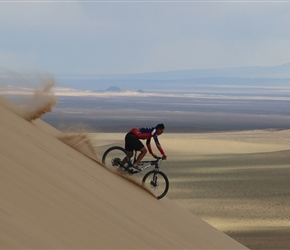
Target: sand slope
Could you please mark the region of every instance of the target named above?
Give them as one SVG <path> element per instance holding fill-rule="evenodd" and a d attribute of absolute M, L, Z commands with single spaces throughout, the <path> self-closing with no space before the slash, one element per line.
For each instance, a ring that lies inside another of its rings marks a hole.
<path fill-rule="evenodd" d="M 0 126 L 0 188 L 1 192 L 0 219 L 0 249 L 11 249 L 24 248 L 28 249 L 61 248 L 122 249 L 162 249 L 186 248 L 195 249 L 244 249 L 246 248 L 185 210 L 166 198 L 158 201 L 142 189 L 122 178 L 112 173 L 58 139 L 61 133 L 40 120 L 29 122 L 24 119 L 21 110 L 1 97 L 0 102 L 1 121 Z"/>

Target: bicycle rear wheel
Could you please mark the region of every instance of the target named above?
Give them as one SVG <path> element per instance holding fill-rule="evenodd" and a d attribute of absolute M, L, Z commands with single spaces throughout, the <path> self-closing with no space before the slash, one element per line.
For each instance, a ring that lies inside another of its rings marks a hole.
<path fill-rule="evenodd" d="M 169 189 L 169 181 L 167 177 L 163 172 L 159 171 L 159 172 L 153 170 L 149 172 L 143 177 L 142 182 L 144 186 L 153 189 L 153 192 L 158 200 L 164 197 L 167 193 Z"/>
<path fill-rule="evenodd" d="M 106 150 L 103 155 L 102 159 L 102 163 L 107 166 L 110 167 L 117 169 L 121 167 L 122 168 L 126 167 L 127 165 L 128 159 L 126 150 L 123 148 L 118 146 L 114 146 Z"/>

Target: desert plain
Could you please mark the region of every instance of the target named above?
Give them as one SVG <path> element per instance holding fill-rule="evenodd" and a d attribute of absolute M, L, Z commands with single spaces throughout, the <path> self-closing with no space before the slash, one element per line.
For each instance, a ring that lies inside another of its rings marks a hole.
<path fill-rule="evenodd" d="M 162 162 L 162 170 L 168 175 L 170 182 L 170 189 L 167 197 L 189 211 L 225 233 L 250 249 L 290 249 L 290 140 L 290 130 L 250 130 L 246 131 L 205 133 L 165 133 L 159 137 L 162 146 L 168 156 L 167 160 Z M 101 156 L 106 149 L 113 145 L 123 146 L 124 134 L 120 133 L 92 133 L 90 136 L 97 153 Z M 152 146 L 157 154 L 158 151 L 152 141 Z M 151 158 L 147 155 L 146 160 Z"/>

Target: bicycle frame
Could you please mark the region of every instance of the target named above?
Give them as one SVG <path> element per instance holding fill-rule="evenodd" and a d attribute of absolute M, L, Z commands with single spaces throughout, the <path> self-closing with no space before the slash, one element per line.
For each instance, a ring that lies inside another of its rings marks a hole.
<path fill-rule="evenodd" d="M 154 160 L 150 160 L 142 161 L 139 163 L 140 167 L 139 166 L 140 172 L 141 172 L 148 168 L 153 167 L 151 166 L 155 166 L 155 171 L 158 172 L 159 170 L 160 165 L 161 163 L 162 157 L 158 157 Z M 136 161 L 137 157 L 137 151 L 134 151 L 134 162 Z"/>

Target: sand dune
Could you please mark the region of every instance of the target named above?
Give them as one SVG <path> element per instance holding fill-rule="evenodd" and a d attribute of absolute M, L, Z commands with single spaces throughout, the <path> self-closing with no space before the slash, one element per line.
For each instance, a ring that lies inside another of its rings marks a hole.
<path fill-rule="evenodd" d="M 0 215 L 0 249 L 74 249 L 78 248 L 87 249 L 211 249 L 245 249 L 245 247 L 182 208 L 175 203 L 166 198 L 158 201 L 142 189 L 109 171 L 86 156 L 58 139 L 62 134 L 39 119 L 31 122 L 25 120 L 23 111 L 1 97 L 0 102 L 1 121 L 0 126 L 0 160 L 1 164 L 0 171 L 1 200 Z"/>

